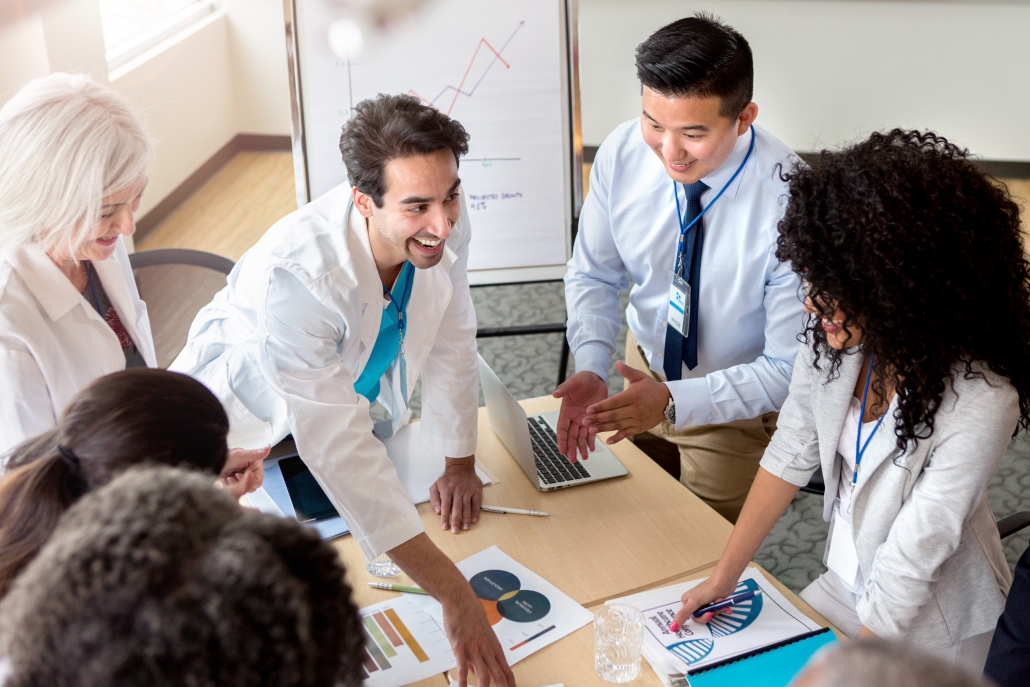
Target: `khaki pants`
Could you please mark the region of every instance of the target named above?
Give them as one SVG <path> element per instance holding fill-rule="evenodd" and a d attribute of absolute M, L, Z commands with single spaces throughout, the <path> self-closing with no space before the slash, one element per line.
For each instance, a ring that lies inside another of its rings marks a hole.
<path fill-rule="evenodd" d="M 735 523 L 758 470 L 760 460 L 776 428 L 777 413 L 768 413 L 760 417 L 715 425 L 689 426 L 677 431 L 666 420 L 645 434 L 638 435 L 633 439 L 644 451 L 658 439 L 662 443 L 668 442 L 667 450 L 678 449 L 680 465 L 680 482 L 731 523 Z M 628 332 L 626 346 L 626 365 L 648 372 L 661 383 L 665 381 L 664 376 L 651 371 L 633 334 Z"/>

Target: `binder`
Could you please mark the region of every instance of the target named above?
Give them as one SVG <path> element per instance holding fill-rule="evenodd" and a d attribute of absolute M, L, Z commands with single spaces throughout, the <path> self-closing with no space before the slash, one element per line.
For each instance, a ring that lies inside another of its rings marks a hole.
<path fill-rule="evenodd" d="M 837 642 L 835 635 L 828 627 L 807 633 L 688 672 L 685 678 L 690 687 L 726 687 L 738 685 L 752 687 L 786 687 L 802 669 L 811 657 L 823 647 Z"/>

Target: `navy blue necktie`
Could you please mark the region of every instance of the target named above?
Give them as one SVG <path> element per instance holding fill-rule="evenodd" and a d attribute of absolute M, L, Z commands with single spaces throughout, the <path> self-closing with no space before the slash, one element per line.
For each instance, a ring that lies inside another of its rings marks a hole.
<path fill-rule="evenodd" d="M 686 280 L 690 286 L 690 308 L 688 337 L 684 338 L 676 329 L 667 324 L 664 361 L 663 366 L 666 379 L 672 381 L 681 379 L 682 366 L 684 362 L 690 370 L 697 366 L 698 314 L 701 257 L 704 237 L 703 219 L 696 222 L 685 234 L 682 258 L 678 274 Z M 689 185 L 684 185 L 686 200 L 685 214 L 682 219 L 683 227 L 687 225 L 702 213 L 701 194 L 710 187 L 699 181 Z"/>

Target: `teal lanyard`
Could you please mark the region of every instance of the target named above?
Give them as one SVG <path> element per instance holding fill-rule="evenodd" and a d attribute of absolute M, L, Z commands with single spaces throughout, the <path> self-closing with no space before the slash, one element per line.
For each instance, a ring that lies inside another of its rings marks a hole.
<path fill-rule="evenodd" d="M 875 356 L 871 354 L 861 405 L 861 412 L 858 422 L 856 437 L 856 453 L 855 468 L 852 481 L 853 486 L 857 484 L 859 467 L 863 456 L 870 442 L 882 423 L 886 415 L 886 411 L 881 415 L 866 441 L 864 445 L 861 442 L 861 437 L 863 421 L 866 409 L 868 391 L 870 386 L 871 378 Z"/>
<path fill-rule="evenodd" d="M 401 275 L 405 276 L 400 296 L 400 300 L 396 299 L 390 290 L 383 284 L 383 290 L 384 294 L 391 302 L 397 311 L 399 336 L 401 349 L 403 346 L 406 326 L 405 313 L 406 305 L 411 296 L 414 273 L 414 269 L 407 270 L 408 264 L 407 262 L 402 266 Z"/>

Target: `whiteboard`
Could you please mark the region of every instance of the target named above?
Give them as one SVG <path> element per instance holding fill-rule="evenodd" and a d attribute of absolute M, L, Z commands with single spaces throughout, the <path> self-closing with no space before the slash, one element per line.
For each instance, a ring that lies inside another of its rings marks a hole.
<path fill-rule="evenodd" d="M 471 136 L 469 152 L 458 165 L 473 232 L 469 258 L 470 280 L 474 283 L 528 281 L 563 277 L 571 248 L 570 227 L 581 202 L 580 166 L 581 148 L 575 74 L 570 74 L 570 37 L 574 37 L 566 0 L 435 0 L 380 32 L 366 32 L 360 54 L 353 59 L 337 56 L 330 47 L 329 27 L 344 15 L 337 0 L 292 0 L 291 89 L 294 97 L 294 148 L 299 205 L 318 197 L 347 179 L 339 148 L 340 131 L 356 103 L 379 93 L 409 93 L 461 122 Z"/>

